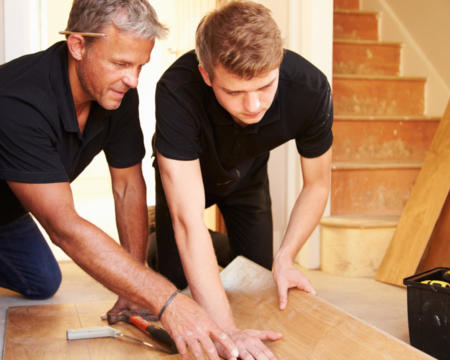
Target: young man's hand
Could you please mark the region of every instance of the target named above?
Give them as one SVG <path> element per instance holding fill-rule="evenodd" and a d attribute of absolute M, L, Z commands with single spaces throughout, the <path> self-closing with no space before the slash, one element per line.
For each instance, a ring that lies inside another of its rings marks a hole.
<path fill-rule="evenodd" d="M 263 342 L 264 341 L 274 341 L 281 338 L 282 334 L 272 331 L 245 329 L 246 330 L 237 329 L 230 333 L 231 338 L 237 346 L 239 351 L 239 358 L 243 360 L 276 360 L 277 358 Z"/>
<path fill-rule="evenodd" d="M 293 288 L 297 288 L 306 292 L 311 293 L 315 295 L 316 293 L 310 282 L 307 277 L 302 274 L 295 266 L 291 261 L 284 260 L 276 258 L 274 262 L 273 269 L 273 276 L 275 284 L 276 284 L 278 293 L 280 310 L 284 310 L 288 303 L 288 293 L 289 289 Z"/>

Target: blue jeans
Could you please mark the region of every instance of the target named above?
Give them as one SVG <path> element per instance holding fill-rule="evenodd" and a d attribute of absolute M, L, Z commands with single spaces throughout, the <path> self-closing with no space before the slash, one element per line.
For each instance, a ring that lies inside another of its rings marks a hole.
<path fill-rule="evenodd" d="M 27 214 L 6 225 L 0 225 L 0 286 L 17 292 L 30 299 L 43 299 L 51 297 L 59 288 L 61 281 L 61 274 L 59 266 L 47 243 L 36 224 L 30 215 Z"/>

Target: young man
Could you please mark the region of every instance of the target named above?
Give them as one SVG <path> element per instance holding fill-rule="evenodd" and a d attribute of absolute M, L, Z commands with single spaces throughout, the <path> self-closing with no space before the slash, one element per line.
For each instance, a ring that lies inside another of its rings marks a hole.
<path fill-rule="evenodd" d="M 228 358 L 235 358 L 237 350 L 231 340 L 193 300 L 175 291 L 176 287 L 166 279 L 145 266 L 147 242 L 147 220 L 146 189 L 141 170 L 141 161 L 144 155 L 143 136 L 139 125 L 137 84 L 140 70 L 149 60 L 155 40 L 165 34 L 166 28 L 160 24 L 153 9 L 146 0 L 74 0 L 67 28 L 67 40 L 56 44 L 45 51 L 20 58 L 0 66 L 0 286 L 11 289 L 33 299 L 45 298 L 53 295 L 59 287 L 61 276 L 59 268 L 45 241 L 29 213 L 33 214 L 49 235 L 52 241 L 59 246 L 81 267 L 104 285 L 120 296 L 111 313 L 138 306 L 147 308 L 160 315 L 163 325 L 170 332 L 184 360 L 189 358 L 188 349 L 199 359 L 203 359 L 201 347 L 208 353 L 210 359 L 219 359 L 214 342 L 225 347 Z M 121 246 L 101 230 L 78 215 L 74 208 L 70 184 L 98 153 L 104 150 L 109 165 L 114 195 L 116 216 Z"/>
<path fill-rule="evenodd" d="M 268 351 L 259 340 L 267 338 L 258 334 L 243 333 L 235 326 L 229 305 L 220 281 L 217 263 L 209 233 L 203 221 L 204 208 L 216 203 L 223 214 L 233 256 L 243 255 L 273 271 L 273 277 L 278 289 L 280 308 L 286 308 L 289 289 L 295 287 L 310 292 L 315 292 L 309 281 L 294 267 L 294 258 L 320 219 L 328 198 L 330 182 L 332 132 L 332 104 L 330 87 L 326 78 L 317 68 L 295 53 L 283 50 L 280 31 L 267 8 L 252 2 L 234 1 L 204 17 L 197 28 L 195 53 L 189 52 L 176 61 L 166 72 L 158 83 L 156 97 L 156 131 L 154 139 L 156 186 L 156 230 L 159 270 L 179 287 L 189 285 L 194 297 L 236 342 L 242 358 L 266 359 Z M 273 259 L 272 248 L 272 219 L 267 170 L 267 164 L 270 150 L 291 139 L 295 139 L 300 156 L 304 186 L 295 204 L 280 248 Z"/>

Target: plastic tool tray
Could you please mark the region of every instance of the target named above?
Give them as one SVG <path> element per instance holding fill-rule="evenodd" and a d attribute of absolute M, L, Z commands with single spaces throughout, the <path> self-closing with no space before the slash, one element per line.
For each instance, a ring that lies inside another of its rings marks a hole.
<path fill-rule="evenodd" d="M 439 267 L 405 278 L 403 282 L 407 287 L 408 320 L 410 340 L 411 345 L 441 360 L 450 360 L 450 288 L 441 287 L 437 285 L 422 284 L 423 280 L 443 280 L 443 274 L 450 269 L 450 268 Z"/>

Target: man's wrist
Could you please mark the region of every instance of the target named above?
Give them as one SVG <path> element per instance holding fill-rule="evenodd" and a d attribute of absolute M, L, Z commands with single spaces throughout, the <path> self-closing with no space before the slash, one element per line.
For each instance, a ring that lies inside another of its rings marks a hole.
<path fill-rule="evenodd" d="M 180 290 L 178 289 L 176 289 L 167 300 L 161 309 L 158 315 L 158 321 L 160 321 L 162 316 L 167 308 L 173 300 L 178 293 L 180 293 Z"/>
<path fill-rule="evenodd" d="M 275 263 L 284 264 L 293 264 L 295 260 L 296 255 L 295 251 L 290 251 L 289 249 L 285 248 L 280 248 L 276 255 L 274 259 L 274 265 Z"/>

